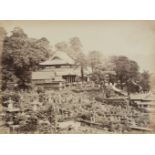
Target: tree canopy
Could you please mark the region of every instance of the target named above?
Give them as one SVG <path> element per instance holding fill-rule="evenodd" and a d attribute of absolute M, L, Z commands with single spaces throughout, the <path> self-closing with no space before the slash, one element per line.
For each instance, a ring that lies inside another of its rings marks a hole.
<path fill-rule="evenodd" d="M 103 63 L 102 55 L 101 52 L 94 50 L 92 51 L 90 51 L 88 57 L 88 62 L 91 67 L 92 71 L 93 72 L 97 66 Z"/>
<path fill-rule="evenodd" d="M 2 27 L 0 27 L 0 89 L 1 91 L 2 81 L 2 65 L 1 67 L 2 63 L 1 65 L 2 60 L 2 56 L 3 46 L 4 41 L 3 41 L 6 35 L 6 32 L 4 28 Z"/>
<path fill-rule="evenodd" d="M 139 67 L 136 61 L 132 60 L 131 61 L 128 57 L 124 56 L 113 56 L 110 61 L 114 64 L 114 71 L 116 72 L 116 76 L 117 80 L 119 80 L 121 84 L 122 87 L 122 84 L 127 82 L 130 79 L 136 78 L 139 71 Z"/>
<path fill-rule="evenodd" d="M 74 38 L 70 38 L 69 42 L 59 42 L 55 44 L 56 51 L 57 50 L 58 50 L 62 51 L 66 53 L 71 57 L 74 59 L 76 64 L 81 66 L 81 77 L 83 80 L 84 74 L 84 68 L 86 67 L 87 63 L 86 55 L 85 55 L 83 51 L 83 47 L 81 42 L 79 38 L 77 37 L 72 37 Z"/>
<path fill-rule="evenodd" d="M 48 57 L 50 49 L 49 48 L 49 42 L 46 38 L 36 39 L 29 38 L 21 28 L 17 27 L 13 29 L 11 36 L 7 36 L 4 41 L 4 47 L 2 55 L 3 75 L 3 79 L 5 79 L 4 86 L 5 87 L 7 86 L 7 82 L 11 80 L 12 81 L 16 81 L 19 87 L 23 88 L 27 88 L 29 85 L 31 81 L 31 71 L 37 69 L 38 65 L 41 61 L 43 61 Z M 11 73 L 11 76 L 7 76 L 10 75 Z"/>
<path fill-rule="evenodd" d="M 25 89 L 30 87 L 31 83 L 31 72 L 37 70 L 39 63 L 43 61 L 49 57 L 51 52 L 48 39 L 44 37 L 38 39 L 30 38 L 21 28 L 17 27 L 13 29 L 11 36 L 5 36 L 4 42 L 4 46 L 2 56 L 2 69 L 3 89 L 7 88 L 9 82 L 14 82 L 20 88 Z M 101 81 L 104 79 L 104 75 L 105 71 L 110 71 L 115 72 L 115 79 L 113 72 L 110 77 L 112 82 L 116 82 L 120 83 L 121 88 L 123 89 L 124 85 L 129 85 L 129 82 L 136 86 L 136 81 L 141 86 L 143 90 L 149 90 L 150 86 L 149 85 L 149 73 L 147 72 L 140 73 L 138 65 L 136 61 L 132 60 L 125 56 L 114 56 L 110 57 L 107 61 L 102 55 L 100 51 L 93 50 L 89 52 L 88 56 L 85 55 L 83 47 L 81 40 L 77 37 L 71 37 L 68 42 L 64 41 L 56 43 L 55 46 L 56 50 L 59 50 L 65 52 L 74 59 L 77 66 L 80 65 L 81 69 L 81 79 L 84 80 L 84 71 L 87 66 L 91 67 L 93 72 L 92 76 L 92 80 L 96 80 Z"/>

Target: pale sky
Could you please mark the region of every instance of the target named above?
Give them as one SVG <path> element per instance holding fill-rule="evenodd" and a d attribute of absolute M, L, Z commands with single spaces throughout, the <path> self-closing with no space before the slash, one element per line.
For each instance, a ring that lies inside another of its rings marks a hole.
<path fill-rule="evenodd" d="M 67 41 L 71 38 L 76 36 L 79 37 L 83 45 L 84 51 L 86 53 L 93 50 L 97 50 L 103 53 L 104 56 L 115 55 L 124 55 L 138 62 L 141 70 L 149 70 L 150 72 L 154 72 L 155 65 L 154 61 L 155 55 L 155 21 L 0 21 L 0 26 L 3 26 L 6 30 L 8 34 L 13 28 L 18 26 L 24 29 L 25 32 L 29 37 L 36 38 L 46 37 L 50 42 L 53 47 L 55 43 L 63 41 Z"/>

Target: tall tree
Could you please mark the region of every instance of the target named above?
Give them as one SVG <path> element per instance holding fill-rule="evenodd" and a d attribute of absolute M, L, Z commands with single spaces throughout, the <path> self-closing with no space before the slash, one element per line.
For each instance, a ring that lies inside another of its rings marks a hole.
<path fill-rule="evenodd" d="M 75 59 L 76 58 L 75 53 L 75 51 L 69 47 L 68 43 L 64 41 L 60 42 L 59 42 L 55 44 L 55 46 L 56 50 L 65 52 L 66 53 L 72 58 Z"/>
<path fill-rule="evenodd" d="M 116 73 L 117 80 L 119 80 L 121 85 L 121 88 L 123 88 L 123 84 L 124 82 L 126 86 L 127 84 L 127 82 L 132 79 L 133 80 L 134 78 L 135 80 L 138 74 L 139 70 L 139 68 L 137 62 L 134 61 L 129 59 L 128 57 L 124 56 L 113 56 L 112 58 L 111 56 L 111 61 L 114 65 L 114 67 L 115 65 L 114 70 Z"/>
<path fill-rule="evenodd" d="M 91 51 L 88 56 L 88 60 L 90 67 L 91 65 L 92 72 L 94 72 L 95 68 L 99 65 L 103 63 L 102 60 L 103 62 L 102 57 L 102 56 L 101 52 L 97 51 L 93 50 L 95 51 Z"/>
<path fill-rule="evenodd" d="M 7 73 L 3 75 L 3 77 L 4 81 L 9 80 L 7 81 L 12 80 L 17 83 L 19 87 L 24 89 L 29 87 L 31 82 L 31 71 L 37 69 L 39 63 L 47 58 L 49 54 L 49 43 L 47 39 L 46 38 L 36 39 L 29 38 L 24 32 L 22 28 L 17 27 L 13 29 L 12 34 L 11 36 L 7 37 L 6 38 L 4 42 L 3 57 L 3 62 L 2 60 L 3 68 L 3 73 Z M 9 79 L 8 75 L 7 74 L 9 73 L 13 75 L 9 77 L 12 78 L 14 79 Z"/>
<path fill-rule="evenodd" d="M 67 43 L 63 41 L 64 42 L 59 42 L 55 44 L 55 45 L 56 50 L 65 51 L 63 52 L 67 51 L 68 47 L 68 44 Z"/>
<path fill-rule="evenodd" d="M 146 92 L 148 92 L 150 89 L 150 82 L 151 78 L 150 80 L 150 75 L 148 71 L 143 71 L 141 74 L 140 81 L 141 82 L 139 82 L 141 86 L 143 91 Z"/>
<path fill-rule="evenodd" d="M 6 32 L 3 27 L 0 27 L 0 89 L 1 91 L 2 81 L 2 66 L 1 61 L 2 63 L 2 57 L 3 45 L 6 34 Z"/>
<path fill-rule="evenodd" d="M 74 58 L 75 56 L 76 63 L 80 64 L 81 68 L 81 78 L 83 82 L 84 79 L 84 69 L 87 63 L 85 54 L 83 52 L 83 47 L 81 42 L 79 38 L 78 37 L 74 37 L 70 39 L 70 47 L 73 53 L 74 53 Z"/>

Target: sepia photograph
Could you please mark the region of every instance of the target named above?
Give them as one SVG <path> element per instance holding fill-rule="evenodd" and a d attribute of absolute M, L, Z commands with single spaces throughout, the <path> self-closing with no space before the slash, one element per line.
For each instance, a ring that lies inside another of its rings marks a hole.
<path fill-rule="evenodd" d="M 1 20 L 0 23 L 0 134 L 142 134 L 155 133 L 155 64 L 154 60 L 155 56 L 155 20 L 72 20 Z"/>

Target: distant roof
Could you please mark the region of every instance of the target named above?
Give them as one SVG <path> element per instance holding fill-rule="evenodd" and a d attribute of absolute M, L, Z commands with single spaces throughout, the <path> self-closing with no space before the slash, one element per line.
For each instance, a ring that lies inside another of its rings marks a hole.
<path fill-rule="evenodd" d="M 64 52 L 60 51 L 56 51 L 51 58 L 50 58 L 44 62 L 40 63 L 40 65 L 56 65 L 69 64 L 73 65 L 75 63 L 73 59 L 70 57 Z"/>

